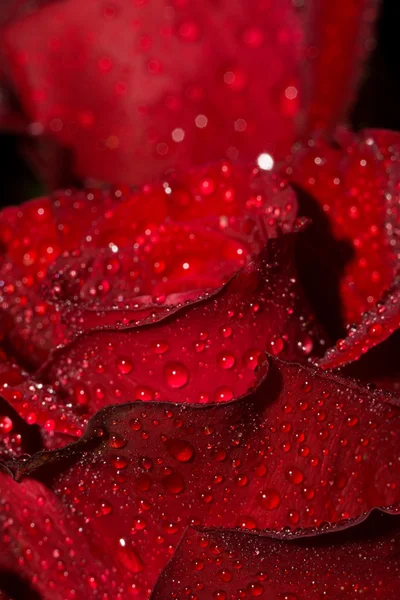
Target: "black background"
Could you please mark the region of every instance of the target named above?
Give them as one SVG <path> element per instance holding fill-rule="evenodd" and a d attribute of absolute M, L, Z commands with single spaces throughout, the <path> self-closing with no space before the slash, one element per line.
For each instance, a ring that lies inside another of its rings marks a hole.
<path fill-rule="evenodd" d="M 359 129 L 365 127 L 378 127 L 400 130 L 400 0 L 383 0 L 381 12 L 377 25 L 377 45 L 369 60 L 366 71 L 365 78 L 351 116 L 351 120 L 354 128 Z M 45 192 L 28 167 L 18 154 L 16 139 L 8 135 L 0 135 L 0 206 L 15 204 Z"/>

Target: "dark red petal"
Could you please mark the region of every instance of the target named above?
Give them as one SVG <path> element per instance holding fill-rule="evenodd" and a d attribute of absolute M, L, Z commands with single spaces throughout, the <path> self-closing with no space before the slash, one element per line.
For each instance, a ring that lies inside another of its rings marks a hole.
<path fill-rule="evenodd" d="M 0 214 L 0 247 L 2 256 L 20 267 L 25 275 L 31 275 L 39 278 L 43 276 L 43 272 L 59 253 L 61 249 L 56 224 L 54 220 L 51 199 L 47 198 L 39 198 L 26 203 L 21 207 L 6 207 Z"/>
<path fill-rule="evenodd" d="M 36 427 L 29 425 L 0 397 L 0 461 L 4 463 L 11 463 L 17 458 L 25 454 L 32 454 L 37 451 L 43 449 L 40 432 Z"/>
<path fill-rule="evenodd" d="M 249 261 L 250 249 L 239 237 L 204 226 L 183 225 L 170 222 L 142 236 L 141 241 L 120 250 L 113 244 L 106 248 L 88 248 L 63 254 L 48 271 L 45 283 L 46 292 L 45 297 L 56 304 L 59 310 L 71 312 L 79 310 L 108 310 L 120 307 L 126 310 L 135 307 L 139 296 L 148 295 L 153 298 L 154 304 L 164 304 L 163 296 L 170 294 L 179 294 L 198 289 L 198 297 L 207 290 L 213 290 L 226 283 L 231 276 Z"/>
<path fill-rule="evenodd" d="M 7 66 L 20 101 L 30 120 L 73 151 L 77 174 L 112 181 L 136 182 L 150 179 L 172 165 L 186 166 L 222 157 L 253 159 L 262 152 L 283 156 L 293 142 L 300 105 L 306 106 L 310 124 L 330 124 L 343 113 L 359 65 L 348 59 L 350 55 L 359 58 L 371 44 L 370 33 L 366 31 L 365 22 L 372 19 L 375 2 L 368 0 L 342 0 L 321 13 L 320 2 L 308 2 L 305 7 L 279 1 L 255 6 L 244 0 L 225 0 L 221 2 L 175 3 L 173 13 L 165 0 L 155 0 L 141 4 L 118 0 L 99 9 L 97 0 L 86 0 L 84 10 L 79 0 L 55 3 L 8 28 L 5 35 Z M 340 34 L 341 44 L 337 45 L 336 32 Z"/>
<path fill-rule="evenodd" d="M 50 433 L 54 431 L 63 434 L 78 436 L 82 434 L 81 425 L 84 421 L 80 415 L 84 412 L 79 407 L 79 403 L 75 408 L 75 412 L 70 411 L 67 415 L 64 406 L 59 400 L 52 386 L 40 383 L 34 380 L 17 365 L 10 362 L 0 363 L 0 394 L 17 413 L 30 425 L 42 425 L 46 431 Z"/>
<path fill-rule="evenodd" d="M 216 529 L 188 529 L 179 545 L 175 554 L 162 573 L 151 596 L 151 600 L 174 600 L 193 593 L 198 600 L 226 600 L 230 598 L 258 598 L 272 600 L 321 600 L 352 600 L 359 595 L 365 600 L 386 600 L 400 596 L 400 571 L 398 557 L 400 550 L 400 520 L 380 515 L 354 528 L 320 538 L 310 538 L 299 541 L 288 541 L 287 536 L 263 535 Z"/>
<path fill-rule="evenodd" d="M 77 311 L 83 312 L 81 328 L 88 329 L 93 316 L 87 311 L 96 310 L 107 311 L 118 308 L 136 311 L 137 305 L 144 306 L 140 295 L 147 294 L 152 298 L 149 304 L 168 306 L 176 293 L 212 290 L 221 286 L 237 270 L 262 250 L 267 239 L 293 230 L 297 211 L 297 202 L 294 192 L 281 177 L 247 166 L 233 165 L 226 161 L 201 168 L 195 168 L 183 174 L 172 173 L 164 182 L 145 186 L 141 192 L 114 190 L 119 199 L 96 219 L 92 213 L 77 250 L 62 254 L 50 268 L 45 279 L 45 297 L 55 304 L 71 330 L 77 322 Z M 84 203 L 74 194 L 67 204 L 65 216 L 79 218 L 79 208 Z M 62 222 L 63 231 L 71 226 L 65 217 Z"/>
<path fill-rule="evenodd" d="M 325 343 L 320 330 L 308 309 L 296 280 L 293 257 L 296 234 L 288 234 L 275 240 L 271 239 L 257 260 L 235 275 L 226 286 L 201 301 L 192 303 L 181 309 L 159 315 L 156 322 L 142 322 L 135 326 L 123 320 L 124 315 L 130 311 L 114 310 L 114 323 L 104 326 L 102 310 L 97 312 L 97 329 L 81 336 L 57 351 L 39 374 L 40 380 L 55 384 L 61 403 L 68 404 L 65 415 L 83 406 L 91 414 L 103 406 L 135 400 L 162 400 L 197 403 L 224 402 L 244 393 L 253 384 L 258 358 L 266 349 L 280 356 L 305 362 L 311 354 L 319 353 Z"/>
<path fill-rule="evenodd" d="M 305 76 L 308 84 L 305 107 L 306 122 L 304 127 L 309 133 L 316 129 L 331 128 L 346 119 L 346 112 L 353 99 L 356 88 L 357 80 L 353 74 L 359 71 L 366 56 L 371 48 L 371 31 L 379 4 L 376 0 L 362 0 L 327 2 L 321 1 L 309 2 L 308 41 L 307 55 L 310 68 Z M 340 28 L 336 24 L 340 24 Z"/>
<path fill-rule="evenodd" d="M 10 131 L 17 133 L 26 134 L 29 122 L 27 116 L 23 114 L 20 108 L 15 106 L 15 99 L 14 94 L 10 87 L 8 68 L 5 56 L 1 52 L 0 57 L 0 126 L 1 130 Z M 33 0 L 28 2 L 25 0 L 3 0 L 1 5 L 0 18 L 0 31 L 2 37 L 5 28 L 12 23 L 33 13 L 52 0 Z"/>
<path fill-rule="evenodd" d="M 66 506 L 73 507 L 77 522 L 90 538 L 103 540 L 100 546 L 119 559 L 141 588 L 150 589 L 173 551 L 187 525 L 283 529 L 296 530 L 301 527 L 334 528 L 344 519 L 357 518 L 379 506 L 390 512 L 399 512 L 400 441 L 397 434 L 400 424 L 400 403 L 388 394 L 369 391 L 348 380 L 326 375 L 322 372 L 270 358 L 270 371 L 257 389 L 234 402 L 210 406 L 174 405 L 167 403 L 133 403 L 105 408 L 93 418 L 85 435 L 81 440 L 61 450 L 37 455 L 21 467 L 17 477 L 33 476 L 46 483 Z"/>
<path fill-rule="evenodd" d="M 400 216 L 399 203 L 400 164 L 399 159 L 400 135 L 392 133 L 367 131 L 358 139 L 353 136 L 344 136 L 341 147 L 330 147 L 321 142 L 317 142 L 295 156 L 293 179 L 309 196 L 303 203 L 300 211 L 312 216 L 316 224 L 314 231 L 315 250 L 325 270 L 326 278 L 337 283 L 340 296 L 344 323 L 360 322 L 362 313 L 372 308 L 393 281 L 398 269 Z M 314 275 L 314 287 L 321 287 L 321 282 Z"/>
<path fill-rule="evenodd" d="M 2 311 L 2 333 L 11 349 L 26 365 L 37 367 L 47 358 L 50 350 L 65 340 L 65 335 L 58 312 L 44 298 L 40 289 L 48 268 L 61 252 L 70 248 L 81 239 L 92 223 L 100 215 L 105 219 L 108 210 L 115 200 L 111 194 L 90 191 L 75 193 L 66 191 L 49 198 L 42 198 L 30 201 L 19 207 L 7 207 L 0 214 L 0 249 L 2 257 L 0 264 L 0 274 L 2 282 L 0 297 L 0 304 Z"/>
<path fill-rule="evenodd" d="M 252 165 L 235 164 L 225 160 L 202 167 L 195 167 L 182 172 L 171 171 L 162 180 L 151 185 L 145 185 L 138 191 L 125 190 L 123 186 L 114 191 L 118 198 L 113 207 L 105 212 L 104 217 L 94 222 L 82 241 L 82 245 L 94 247 L 105 247 L 111 243 L 121 248 L 144 236 L 147 230 L 151 231 L 170 219 L 174 222 L 201 224 L 219 223 L 219 229 L 226 228 L 233 222 L 235 217 L 244 219 L 241 233 L 246 236 L 246 218 L 258 216 L 262 220 L 269 237 L 275 237 L 280 230 L 291 231 L 297 215 L 297 200 L 293 191 L 279 175 L 265 171 Z"/>
<path fill-rule="evenodd" d="M 369 350 L 386 340 L 388 337 L 400 327 L 400 279 L 398 278 L 390 289 L 386 293 L 375 309 L 363 314 L 361 323 L 356 326 L 349 328 L 348 334 L 345 338 L 338 341 L 335 347 L 330 348 L 325 355 L 320 361 L 320 366 L 325 369 L 329 369 L 343 366 L 358 359 Z"/>
<path fill-rule="evenodd" d="M 117 565 L 113 555 L 97 542 L 79 529 L 71 512 L 63 507 L 55 496 L 45 487 L 35 480 L 27 480 L 19 484 L 12 480 L 10 476 L 0 472 L 0 536 L 2 551 L 0 555 L 0 569 L 21 576 L 31 584 L 32 588 L 24 598 L 35 598 L 34 592 L 39 591 L 41 600 L 72 600 L 84 598 L 113 598 L 121 600 L 129 597 L 128 583 L 124 584 L 120 565 Z"/>

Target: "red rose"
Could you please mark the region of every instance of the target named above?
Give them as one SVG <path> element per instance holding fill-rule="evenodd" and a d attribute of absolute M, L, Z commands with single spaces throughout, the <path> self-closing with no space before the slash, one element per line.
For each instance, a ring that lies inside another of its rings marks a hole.
<path fill-rule="evenodd" d="M 31 143 L 24 149 L 53 187 L 68 182 L 65 152 L 69 152 L 74 174 L 80 177 L 112 182 L 141 183 L 163 173 L 171 166 L 185 167 L 222 158 L 252 160 L 261 153 L 270 153 L 275 159 L 285 157 L 294 141 L 316 129 L 329 129 L 345 116 L 360 66 L 367 52 L 372 46 L 370 28 L 377 6 L 377 0 L 337 0 L 331 3 L 320 0 L 204 0 L 200 2 L 185 0 L 38 0 L 32 2 L 8 0 L 3 11 L 4 28 L 0 71 L 3 81 L 2 125 L 31 136 Z"/>
<path fill-rule="evenodd" d="M 24 149 L 52 187 L 72 180 L 64 158 L 68 152 L 75 178 L 124 183 L 107 189 L 66 190 L 0 212 L 0 301 L 1 311 L 0 416 L 0 598 L 39 598 L 43 600 L 120 599 L 183 600 L 280 600 L 395 599 L 399 597 L 400 414 L 398 354 L 400 314 L 399 237 L 399 135 L 370 130 L 357 136 L 343 130 L 323 141 L 345 115 L 360 63 L 371 46 L 370 31 L 376 0 L 301 1 L 245 0 L 85 0 L 6 0 L 1 13 L 0 79 L 2 87 L 1 126 L 32 137 Z M 220 161 L 204 167 L 191 166 L 210 160 Z M 127 186 L 155 179 L 135 190 Z"/>
<path fill-rule="evenodd" d="M 236 166 L 226 161 L 180 175 L 176 173 L 134 192 L 120 186 L 110 191 L 68 191 L 6 210 L 1 214 L 3 339 L 4 362 L 1 366 L 3 464 L 0 521 L 3 525 L 0 568 L 10 573 L 2 585 L 9 596 L 20 576 L 24 598 L 39 593 L 43 599 L 150 597 L 154 600 L 190 598 L 204 600 L 263 597 L 278 600 L 375 598 L 396 599 L 400 589 L 398 516 L 400 495 L 400 401 L 393 393 L 371 386 L 371 381 L 397 382 L 399 373 L 366 369 L 364 358 L 354 364 L 369 386 L 327 369 L 337 355 L 345 365 L 349 353 L 330 346 L 349 327 L 349 339 L 361 340 L 356 348 L 367 349 L 392 333 L 397 305 L 389 300 L 397 291 L 399 204 L 397 134 L 367 132 L 359 137 L 343 133 L 332 148 L 315 141 L 294 154 L 286 172 L 290 185 L 277 172 Z M 379 304 L 388 287 L 393 295 Z M 385 353 L 385 343 L 372 351 Z"/>

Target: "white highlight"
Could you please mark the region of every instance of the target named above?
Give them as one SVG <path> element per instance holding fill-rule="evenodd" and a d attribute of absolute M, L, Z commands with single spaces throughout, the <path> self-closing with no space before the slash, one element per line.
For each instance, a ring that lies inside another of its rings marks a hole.
<path fill-rule="evenodd" d="M 272 170 L 272 169 L 274 165 L 274 160 L 272 156 L 267 153 L 263 153 L 259 155 L 257 159 L 257 163 L 260 169 L 265 170 Z"/>

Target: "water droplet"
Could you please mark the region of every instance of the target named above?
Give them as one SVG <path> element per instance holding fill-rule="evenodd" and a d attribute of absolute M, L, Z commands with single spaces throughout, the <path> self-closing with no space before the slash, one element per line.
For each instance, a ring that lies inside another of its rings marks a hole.
<path fill-rule="evenodd" d="M 175 459 L 181 462 L 187 462 L 191 461 L 194 455 L 194 449 L 190 443 L 186 441 L 178 439 L 170 439 L 165 441 L 165 445 L 170 455 Z"/>
<path fill-rule="evenodd" d="M 357 425 L 359 421 L 358 417 L 354 416 L 348 416 L 346 420 L 346 423 L 348 427 L 353 427 Z"/>
<path fill-rule="evenodd" d="M 246 367 L 252 370 L 256 370 L 255 369 L 259 364 L 259 359 L 262 354 L 261 350 L 255 349 L 249 349 L 243 356 L 243 362 Z"/>
<path fill-rule="evenodd" d="M 276 338 L 270 342 L 271 353 L 275 356 L 276 356 L 280 355 L 284 348 L 284 340 L 280 337 Z"/>
<path fill-rule="evenodd" d="M 142 429 L 142 425 L 139 419 L 135 418 L 136 419 L 132 419 L 129 423 L 130 428 L 134 431 L 138 431 Z"/>
<path fill-rule="evenodd" d="M 279 507 L 281 501 L 281 497 L 278 491 L 274 489 L 267 489 L 262 491 L 260 501 L 261 505 L 268 510 L 273 510 Z"/>
<path fill-rule="evenodd" d="M 122 457 L 115 457 L 112 461 L 113 467 L 119 470 L 120 469 L 124 469 L 128 465 L 128 461 L 126 458 Z"/>
<path fill-rule="evenodd" d="M 178 362 L 171 362 L 166 365 L 164 369 L 164 376 L 168 385 L 172 388 L 177 389 L 184 387 L 188 383 L 189 377 L 189 373 L 185 366 Z"/>
<path fill-rule="evenodd" d="M 381 336 L 383 332 L 383 328 L 381 324 L 379 323 L 374 323 L 368 327 L 368 334 L 372 337 L 379 337 Z"/>
<path fill-rule="evenodd" d="M 133 519 L 132 525 L 132 529 L 139 531 L 146 529 L 147 525 L 146 521 L 141 517 L 135 517 L 137 518 Z"/>
<path fill-rule="evenodd" d="M 222 326 L 220 330 L 220 333 L 222 337 L 227 338 L 231 337 L 233 332 L 232 327 L 228 326 Z"/>
<path fill-rule="evenodd" d="M 82 384 L 77 384 L 74 388 L 74 396 L 77 403 L 81 405 L 85 405 L 89 404 L 90 396 L 90 395 L 86 387 Z"/>
<path fill-rule="evenodd" d="M 230 582 L 232 579 L 232 573 L 227 569 L 221 569 L 218 574 L 219 579 L 224 582 Z"/>
<path fill-rule="evenodd" d="M 112 507 L 111 503 L 106 500 L 100 500 L 96 506 L 95 507 L 95 516 L 98 517 L 109 515 L 113 510 L 113 505 Z"/>
<path fill-rule="evenodd" d="M 153 342 L 152 347 L 153 351 L 157 354 L 161 355 L 166 353 L 167 352 L 169 348 L 169 344 L 165 341 L 158 340 L 158 341 Z"/>
<path fill-rule="evenodd" d="M 139 386 L 135 388 L 134 395 L 135 400 L 148 401 L 150 401 L 154 399 L 154 392 L 151 388 L 144 386 Z"/>
<path fill-rule="evenodd" d="M 12 431 L 13 427 L 13 423 L 11 419 L 7 416 L 2 416 L 4 417 L 0 417 L 0 433 L 6 434 Z"/>
<path fill-rule="evenodd" d="M 238 519 L 237 524 L 238 527 L 245 529 L 253 530 L 257 528 L 257 524 L 255 520 L 252 518 L 248 516 L 243 516 Z"/>
<path fill-rule="evenodd" d="M 258 597 L 262 595 L 264 591 L 264 588 L 260 583 L 256 582 L 257 583 L 252 583 L 248 585 L 247 590 L 251 597 Z"/>
<path fill-rule="evenodd" d="M 194 560 L 192 564 L 193 564 L 193 569 L 197 571 L 199 571 L 203 570 L 205 565 L 204 566 L 204 561 L 200 559 L 195 559 L 197 560 Z"/>
<path fill-rule="evenodd" d="M 118 449 L 122 448 L 126 446 L 127 442 L 123 437 L 118 434 L 112 434 L 110 437 L 109 441 L 109 445 L 113 448 Z"/>
<path fill-rule="evenodd" d="M 220 368 L 228 370 L 234 367 L 235 363 L 235 358 L 232 353 L 226 352 L 222 352 L 218 354 L 217 358 L 217 362 Z"/>
<path fill-rule="evenodd" d="M 287 475 L 287 479 L 294 485 L 298 485 L 304 481 L 304 476 L 301 470 L 295 467 L 291 467 L 293 468 L 288 469 L 286 475 Z"/>
<path fill-rule="evenodd" d="M 133 367 L 133 362 L 128 358 L 123 357 L 119 357 L 116 362 L 118 371 L 122 374 L 124 375 L 128 374 L 132 371 Z"/>
<path fill-rule="evenodd" d="M 233 397 L 233 393 L 231 389 L 226 386 L 222 386 L 216 389 L 214 396 L 214 400 L 217 402 L 225 402 L 230 401 Z"/>

